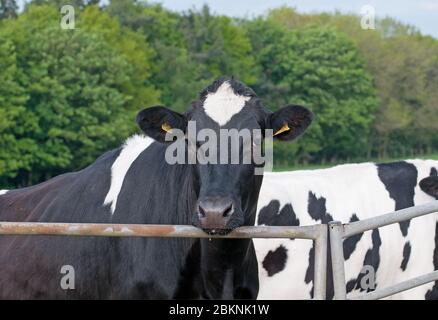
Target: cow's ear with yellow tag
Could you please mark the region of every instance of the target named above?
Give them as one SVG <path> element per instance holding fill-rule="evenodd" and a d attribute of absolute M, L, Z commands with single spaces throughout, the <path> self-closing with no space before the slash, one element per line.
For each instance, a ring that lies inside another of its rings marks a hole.
<path fill-rule="evenodd" d="M 267 122 L 267 129 L 272 129 L 274 139 L 286 141 L 292 140 L 296 138 L 302 134 L 309 126 L 313 119 L 313 113 L 306 108 L 298 105 L 288 105 L 273 113 L 269 115 L 269 118 Z"/>
<path fill-rule="evenodd" d="M 289 126 L 286 122 L 280 129 L 275 132 L 274 132 L 273 136 L 276 136 L 283 133 L 292 130 L 289 127 Z"/>
<path fill-rule="evenodd" d="M 164 122 L 161 126 L 162 130 L 168 133 L 170 133 L 172 129 L 170 125 L 166 122 Z"/>
<path fill-rule="evenodd" d="M 139 126 L 147 136 L 148 136 L 159 142 L 172 142 L 181 135 L 183 138 L 187 128 L 188 122 L 186 116 L 161 106 L 157 106 L 153 107 L 147 108 L 139 112 L 137 116 L 137 122 Z"/>

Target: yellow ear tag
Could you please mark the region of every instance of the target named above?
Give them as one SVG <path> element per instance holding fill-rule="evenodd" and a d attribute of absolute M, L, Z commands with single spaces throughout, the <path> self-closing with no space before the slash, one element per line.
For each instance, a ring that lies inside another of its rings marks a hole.
<path fill-rule="evenodd" d="M 291 130 L 286 122 L 279 130 L 275 132 L 273 136 L 275 136 L 287 131 Z"/>
<path fill-rule="evenodd" d="M 163 123 L 161 127 L 163 131 L 168 132 L 170 132 L 172 129 L 168 123 Z"/>

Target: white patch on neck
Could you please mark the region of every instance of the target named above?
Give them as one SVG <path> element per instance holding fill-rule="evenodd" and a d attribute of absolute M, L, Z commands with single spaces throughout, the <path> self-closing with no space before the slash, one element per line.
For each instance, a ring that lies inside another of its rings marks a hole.
<path fill-rule="evenodd" d="M 111 168 L 111 184 L 108 192 L 104 201 L 103 205 L 107 205 L 111 204 L 111 214 L 114 214 L 116 208 L 118 196 L 121 190 L 124 179 L 127 172 L 132 164 L 135 160 L 145 149 L 149 147 L 154 140 L 150 137 L 139 135 L 134 135 L 126 140 L 123 146 L 123 148 L 116 160 L 114 162 Z"/>
<path fill-rule="evenodd" d="M 0 190 L 0 195 L 2 195 L 6 194 L 9 190 Z"/>
<path fill-rule="evenodd" d="M 213 93 L 209 93 L 206 97 L 203 107 L 207 115 L 221 126 L 225 125 L 233 116 L 241 111 L 245 105 L 246 102 L 251 99 L 251 97 L 240 95 L 235 94 L 229 82 L 225 82 Z"/>

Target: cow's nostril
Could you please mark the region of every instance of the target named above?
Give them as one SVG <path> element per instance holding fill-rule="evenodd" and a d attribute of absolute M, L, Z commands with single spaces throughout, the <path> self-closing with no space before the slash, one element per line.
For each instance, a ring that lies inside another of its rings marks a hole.
<path fill-rule="evenodd" d="M 206 216 L 206 213 L 202 207 L 202 206 L 199 205 L 198 207 L 198 211 L 201 216 L 204 217 Z"/>
<path fill-rule="evenodd" d="M 233 205 L 231 203 L 224 211 L 223 213 L 223 217 L 227 217 L 228 216 L 232 213 L 233 209 Z"/>
<path fill-rule="evenodd" d="M 222 227 L 223 223 L 225 225 L 234 211 L 234 202 L 226 198 L 206 198 L 199 201 L 197 208 L 197 213 L 198 217 L 201 221 L 201 223 L 207 226 L 211 226 Z"/>

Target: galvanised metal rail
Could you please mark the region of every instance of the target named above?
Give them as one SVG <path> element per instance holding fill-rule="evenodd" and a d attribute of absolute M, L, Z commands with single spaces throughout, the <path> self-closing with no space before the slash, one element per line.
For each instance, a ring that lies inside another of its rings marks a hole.
<path fill-rule="evenodd" d="M 225 235 L 210 235 L 195 227 L 184 225 L 153 225 L 131 224 L 59 223 L 21 222 L 0 222 L 0 235 L 36 235 L 69 236 L 127 237 L 151 237 L 216 238 L 232 239 L 239 238 L 289 238 L 313 240 L 315 245 L 314 299 L 325 299 L 326 293 L 327 235 L 327 226 L 323 224 L 299 227 L 295 226 L 270 226 L 240 227 Z M 347 299 L 379 299 L 434 281 L 438 281 L 438 270 L 385 288 L 380 288 L 372 292 L 351 295 L 347 297 L 346 290 L 345 271 L 343 249 L 343 240 L 351 236 L 381 227 L 433 213 L 438 212 L 438 200 L 430 203 L 401 210 L 375 217 L 347 224 L 335 221 L 329 223 L 329 228 L 335 299 L 341 300 Z"/>
<path fill-rule="evenodd" d="M 310 239 L 314 241 L 315 247 L 314 292 L 314 299 L 323 300 L 326 298 L 327 231 L 326 225 L 318 225 L 295 227 L 297 226 L 265 226 L 243 227 L 238 228 L 226 235 L 210 235 L 195 227 L 186 225 L 155 225 L 133 224 L 105 224 L 83 223 L 52 223 L 30 222 L 0 222 L 0 235 L 40 235 L 63 236 L 138 237 L 161 237 L 206 238 L 222 238 L 226 239 L 243 238 L 283 238 Z"/>
<path fill-rule="evenodd" d="M 392 224 L 408 220 L 425 215 L 438 212 L 438 200 L 433 202 L 400 210 L 394 212 L 371 218 L 355 222 L 344 224 L 338 221 L 329 222 L 329 228 L 334 288 L 335 299 L 340 300 L 350 299 L 353 300 L 368 300 L 385 298 L 394 294 L 414 288 L 430 282 L 438 280 L 438 270 L 388 287 L 376 289 L 374 292 L 351 295 L 347 297 L 346 290 L 345 271 L 343 249 L 343 240 L 349 237 L 360 233 Z"/>

